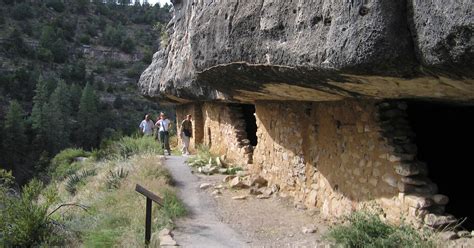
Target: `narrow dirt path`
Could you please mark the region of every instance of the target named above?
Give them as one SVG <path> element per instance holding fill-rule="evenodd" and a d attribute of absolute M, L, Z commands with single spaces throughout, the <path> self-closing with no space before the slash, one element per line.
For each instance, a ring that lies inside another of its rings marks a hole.
<path fill-rule="evenodd" d="M 241 235 L 236 232 L 228 225 L 220 221 L 216 215 L 217 207 L 214 199 L 205 191 L 199 189 L 200 183 L 199 178 L 192 174 L 190 168 L 184 163 L 187 158 L 178 156 L 167 156 L 165 164 L 171 173 L 179 191 L 179 195 L 185 204 L 189 212 L 189 216 L 176 222 L 177 227 L 173 232 L 176 242 L 183 247 L 247 247 L 248 245 L 244 240 Z"/>

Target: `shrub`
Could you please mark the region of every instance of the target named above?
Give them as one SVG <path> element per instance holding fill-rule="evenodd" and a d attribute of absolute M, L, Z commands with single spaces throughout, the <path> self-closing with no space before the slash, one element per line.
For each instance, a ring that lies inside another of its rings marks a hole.
<path fill-rule="evenodd" d="M 63 2 L 59 0 L 50 0 L 46 2 L 46 6 L 49 8 L 51 8 L 58 12 L 63 12 L 65 10 L 65 6 Z"/>
<path fill-rule="evenodd" d="M 435 247 L 434 243 L 430 238 L 430 233 L 420 233 L 412 227 L 404 224 L 397 226 L 390 225 L 383 222 L 377 214 L 365 212 L 356 212 L 346 217 L 349 225 L 337 225 L 331 228 L 327 237 L 343 247 L 405 247 Z"/>
<path fill-rule="evenodd" d="M 54 59 L 52 52 L 48 49 L 49 48 L 39 47 L 37 54 L 38 59 L 45 62 L 52 62 Z"/>
<path fill-rule="evenodd" d="M 76 192 L 78 187 L 81 185 L 85 184 L 85 179 L 88 177 L 96 175 L 96 170 L 94 169 L 90 169 L 88 170 L 84 170 L 80 173 L 76 173 L 68 177 L 66 183 L 66 191 L 68 191 L 73 196 Z"/>
<path fill-rule="evenodd" d="M 164 180 L 166 184 L 171 184 L 172 180 L 172 176 L 170 172 L 166 169 L 160 166 L 156 167 L 154 167 L 149 169 L 145 171 L 145 175 L 147 178 L 158 179 L 162 179 Z"/>
<path fill-rule="evenodd" d="M 105 158 L 112 159 L 125 159 L 130 157 L 134 155 L 143 154 L 162 154 L 163 152 L 158 142 L 152 137 L 124 137 L 117 141 L 109 141 L 103 142 L 101 148 L 97 154 L 99 159 Z"/>
<path fill-rule="evenodd" d="M 68 57 L 68 49 L 64 40 L 60 39 L 59 39 L 53 43 L 53 47 L 51 49 L 52 55 L 53 53 L 54 62 L 61 63 L 63 63 L 67 61 Z"/>
<path fill-rule="evenodd" d="M 104 33 L 102 38 L 103 42 L 104 45 L 116 47 L 120 47 L 121 44 L 124 39 L 125 33 L 122 27 L 120 26 L 119 26 L 115 28 L 111 26 L 107 26 Z"/>
<path fill-rule="evenodd" d="M 139 78 L 144 69 L 142 64 L 141 63 L 137 63 L 135 64 L 127 70 L 126 75 L 127 77 L 132 78 Z"/>
<path fill-rule="evenodd" d="M 127 177 L 129 173 L 128 171 L 123 168 L 120 168 L 114 171 L 110 170 L 108 176 L 107 174 L 106 183 L 106 187 L 109 189 L 117 189 L 120 187 L 121 181 Z"/>
<path fill-rule="evenodd" d="M 89 35 L 85 34 L 83 35 L 81 35 L 79 39 L 79 42 L 83 44 L 89 45 L 91 43 L 90 39 L 91 41 L 91 37 Z"/>
<path fill-rule="evenodd" d="M 215 165 L 216 161 L 214 158 L 218 156 L 211 153 L 209 147 L 205 145 L 199 145 L 197 149 L 197 153 L 196 156 L 188 158 L 187 161 L 188 165 L 195 167 L 199 167 L 204 166 L 210 163 Z"/>
<path fill-rule="evenodd" d="M 128 53 L 132 53 L 135 49 L 135 43 L 133 39 L 127 36 L 121 43 L 120 45 L 120 49 L 125 52 Z"/>
<path fill-rule="evenodd" d="M 7 193 L 4 188 L 0 189 L 0 199 L 2 203 L 0 210 L 0 238 L 0 246 L 5 247 L 35 247 L 45 243 L 52 245 L 59 245 L 59 239 L 55 234 L 53 222 L 48 217 L 48 208 L 53 204 L 54 192 L 50 192 L 45 201 L 37 201 L 43 187 L 42 183 L 36 180 L 33 180 L 23 188 L 21 196 L 17 197 Z"/>
<path fill-rule="evenodd" d="M 7 171 L 3 169 L 0 169 L 0 187 L 9 188 L 13 186 L 15 181 L 14 176 L 13 178 L 12 173 L 11 171 Z"/>
<path fill-rule="evenodd" d="M 180 217 L 185 216 L 187 212 L 185 207 L 181 200 L 178 198 L 175 192 L 169 189 L 165 189 L 163 193 L 163 207 L 160 209 L 168 219 L 174 219 Z"/>
<path fill-rule="evenodd" d="M 33 17 L 33 13 L 31 7 L 26 3 L 22 3 L 15 5 L 12 11 L 12 17 L 16 20 L 24 20 Z"/>
<path fill-rule="evenodd" d="M 109 59 L 107 59 L 104 63 L 105 66 L 109 68 L 115 68 L 120 69 L 125 67 L 125 63 L 121 61 L 117 60 Z"/>
<path fill-rule="evenodd" d="M 83 150 L 83 149 L 69 148 L 64 150 L 59 153 L 53 158 L 51 162 L 51 166 L 52 174 L 53 178 L 61 180 L 70 175 L 74 174 L 81 167 L 79 163 L 74 162 L 77 157 L 89 157 L 90 153 Z"/>
<path fill-rule="evenodd" d="M 143 54 L 142 62 L 146 64 L 151 64 L 153 58 L 153 54 L 148 48 Z"/>

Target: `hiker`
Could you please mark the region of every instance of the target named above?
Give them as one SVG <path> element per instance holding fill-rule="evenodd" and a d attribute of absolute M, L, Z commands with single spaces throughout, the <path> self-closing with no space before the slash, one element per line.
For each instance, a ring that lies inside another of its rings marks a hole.
<path fill-rule="evenodd" d="M 183 143 L 182 150 L 182 154 L 187 155 L 189 155 L 189 146 L 190 140 L 192 136 L 192 125 L 191 118 L 192 120 L 192 115 L 188 114 L 187 116 L 186 114 L 186 119 L 182 121 L 180 129 L 181 130 L 180 135 Z"/>
<path fill-rule="evenodd" d="M 149 136 L 153 135 L 153 131 L 154 125 L 153 121 L 151 120 L 149 114 L 146 114 L 144 120 L 140 123 L 139 127 L 140 131 L 141 134 L 145 136 Z"/>
<path fill-rule="evenodd" d="M 155 124 L 155 125 L 158 130 L 158 134 L 159 140 L 162 146 L 162 149 L 167 151 L 169 156 L 170 155 L 169 136 L 169 129 L 171 128 L 171 124 L 170 120 L 166 117 L 165 113 L 161 112 L 160 114 L 160 118 Z"/>

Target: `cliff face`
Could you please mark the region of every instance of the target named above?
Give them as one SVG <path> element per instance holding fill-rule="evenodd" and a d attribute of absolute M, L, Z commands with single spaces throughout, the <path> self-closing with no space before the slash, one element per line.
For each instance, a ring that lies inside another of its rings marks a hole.
<path fill-rule="evenodd" d="M 225 1 L 203 0 L 174 0 L 174 16 L 168 26 L 169 44 L 166 48 L 156 53 L 150 66 L 141 76 L 139 84 L 143 94 L 153 98 L 173 102 L 184 102 L 195 100 L 251 101 L 258 100 L 301 100 L 320 101 L 347 98 L 409 98 L 414 97 L 469 101 L 474 99 L 473 62 L 472 50 L 473 44 L 472 33 L 474 22 L 471 3 L 467 0 L 444 1 L 440 0 L 423 1 L 419 0 L 395 1 L 351 0 L 342 1 L 308 0 L 291 1 L 275 0 L 233 0 Z"/>

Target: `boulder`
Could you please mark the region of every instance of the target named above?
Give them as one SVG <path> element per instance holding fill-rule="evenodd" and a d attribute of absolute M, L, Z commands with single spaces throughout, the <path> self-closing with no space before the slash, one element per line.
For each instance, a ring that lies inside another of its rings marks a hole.
<path fill-rule="evenodd" d="M 252 195 L 261 195 L 262 193 L 257 187 L 253 187 L 251 188 L 250 189 L 249 194 Z"/>
<path fill-rule="evenodd" d="M 231 198 L 234 200 L 244 200 L 248 197 L 246 195 L 242 195 L 240 196 L 235 196 Z"/>
<path fill-rule="evenodd" d="M 172 231 L 167 228 L 162 229 L 158 234 L 160 238 L 162 236 L 172 235 L 171 232 Z"/>
<path fill-rule="evenodd" d="M 446 241 L 453 240 L 459 238 L 459 237 L 456 232 L 452 231 L 447 231 L 440 233 L 439 236 L 441 240 Z"/>
<path fill-rule="evenodd" d="M 260 195 L 259 195 L 255 198 L 260 199 L 269 199 L 270 197 L 270 195 L 262 194 Z"/>
<path fill-rule="evenodd" d="M 250 176 L 249 181 L 249 185 L 252 186 L 256 186 L 257 188 L 266 187 L 268 185 L 268 181 L 259 175 L 254 175 L 256 176 Z"/>
<path fill-rule="evenodd" d="M 427 197 L 418 195 L 406 195 L 404 198 L 405 203 L 409 205 L 409 206 L 417 209 L 426 208 L 430 207 L 433 203 L 433 201 Z"/>
<path fill-rule="evenodd" d="M 211 183 L 203 183 L 201 184 L 200 184 L 199 188 L 203 190 L 209 188 L 213 186 Z"/>
<path fill-rule="evenodd" d="M 307 234 L 311 233 L 315 233 L 317 229 L 313 226 L 308 226 L 310 227 L 303 227 L 302 229 L 302 233 Z"/>
<path fill-rule="evenodd" d="M 224 182 L 228 182 L 235 178 L 237 176 L 233 175 L 228 175 L 224 177 L 222 181 Z"/>
<path fill-rule="evenodd" d="M 395 170 L 397 173 L 398 174 L 405 177 L 419 175 L 426 175 L 427 173 L 427 169 L 426 164 L 422 163 L 402 163 L 396 166 L 395 165 Z"/>
<path fill-rule="evenodd" d="M 160 239 L 160 245 L 161 247 L 166 246 L 176 246 L 177 244 L 175 240 L 169 235 L 164 235 L 166 236 L 160 236 L 159 241 Z"/>
<path fill-rule="evenodd" d="M 249 185 L 244 182 L 240 177 L 237 177 L 233 178 L 230 182 L 230 187 L 233 189 L 240 189 L 249 188 Z"/>
<path fill-rule="evenodd" d="M 457 221 L 452 215 L 438 215 L 431 213 L 429 214 L 427 214 L 424 218 L 424 223 L 429 226 L 435 228 L 443 227 L 454 223 Z"/>

